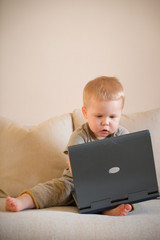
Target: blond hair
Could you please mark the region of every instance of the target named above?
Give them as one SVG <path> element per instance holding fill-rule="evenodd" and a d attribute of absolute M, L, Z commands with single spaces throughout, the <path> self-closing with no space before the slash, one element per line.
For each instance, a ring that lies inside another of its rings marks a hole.
<path fill-rule="evenodd" d="M 125 98 L 124 95 L 124 90 L 122 85 L 116 77 L 112 77 L 102 76 L 88 82 L 84 88 L 83 93 L 83 103 L 85 107 L 86 107 L 90 99 L 93 98 L 96 100 L 102 101 L 103 100 L 117 100 L 122 99 L 122 109 L 123 107 Z"/>

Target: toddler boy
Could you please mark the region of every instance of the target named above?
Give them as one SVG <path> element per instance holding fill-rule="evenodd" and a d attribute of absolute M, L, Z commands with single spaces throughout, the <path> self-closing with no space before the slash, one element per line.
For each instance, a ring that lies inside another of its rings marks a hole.
<path fill-rule="evenodd" d="M 84 89 L 83 94 L 83 104 L 82 111 L 84 116 L 88 121 L 72 133 L 68 145 L 64 152 L 68 155 L 68 146 L 85 143 L 102 139 L 110 137 L 114 137 L 122 135 L 128 133 L 126 129 L 118 125 L 120 121 L 122 111 L 124 104 L 124 92 L 123 88 L 121 84 L 116 78 L 112 77 L 108 77 L 102 76 L 88 82 Z M 74 185 L 73 181 L 72 172 L 70 165 L 69 156 L 68 161 L 69 168 L 65 169 L 62 177 L 58 179 L 54 179 L 49 181 L 45 183 L 41 183 L 32 188 L 21 193 L 18 198 L 14 198 L 8 197 L 6 200 L 6 211 L 18 211 L 26 209 L 37 208 L 41 208 L 64 205 L 68 205 L 75 204 L 71 193 L 74 189 Z M 113 209 L 101 212 L 106 215 L 119 216 L 124 216 L 133 209 L 133 206 L 129 204 L 122 204 L 117 207 Z"/>

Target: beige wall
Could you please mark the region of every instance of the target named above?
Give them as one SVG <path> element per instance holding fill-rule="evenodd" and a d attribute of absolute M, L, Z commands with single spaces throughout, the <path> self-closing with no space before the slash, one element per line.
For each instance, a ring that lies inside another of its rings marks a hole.
<path fill-rule="evenodd" d="M 10 118 L 24 124 L 36 124 L 53 116 L 65 113 L 70 112 L 75 108 L 80 108 L 82 104 L 82 91 L 85 84 L 90 80 L 101 75 L 113 75 L 118 77 L 123 84 L 126 92 L 126 99 L 125 112 L 145 111 L 154 108 L 160 107 L 160 0 L 113 0 L 0 0 L 0 111 L 0 115 Z"/>

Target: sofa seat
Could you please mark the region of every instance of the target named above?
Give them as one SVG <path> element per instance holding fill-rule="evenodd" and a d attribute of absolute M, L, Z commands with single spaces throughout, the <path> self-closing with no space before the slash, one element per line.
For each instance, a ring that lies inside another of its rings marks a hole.
<path fill-rule="evenodd" d="M 79 214 L 76 207 L 57 207 L 38 210 L 29 210 L 16 213 L 0 212 L 0 218 L 2 222 L 0 224 L 0 239 L 4 239 L 6 240 L 11 239 L 16 240 L 20 239 L 31 240 L 31 239 L 48 240 L 52 239 L 59 240 L 73 240 L 77 239 L 82 240 L 91 240 L 89 239 L 97 240 L 104 239 L 109 240 L 114 239 L 127 240 L 131 239 L 152 240 L 158 240 L 160 236 L 160 200 L 152 200 L 136 204 L 136 210 L 125 217 L 115 217 L 92 214 L 85 215 Z"/>

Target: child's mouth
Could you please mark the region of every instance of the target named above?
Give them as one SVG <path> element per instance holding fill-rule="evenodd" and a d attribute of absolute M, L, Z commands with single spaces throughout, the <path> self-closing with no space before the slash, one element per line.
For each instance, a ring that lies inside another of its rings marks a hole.
<path fill-rule="evenodd" d="M 102 133 L 108 133 L 108 130 L 104 130 L 106 129 L 102 130 Z"/>

